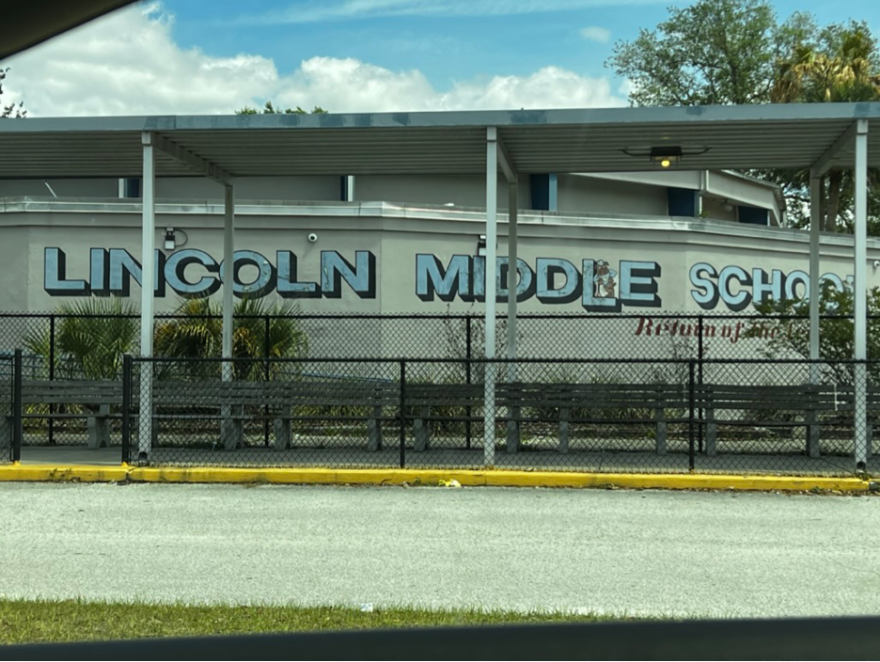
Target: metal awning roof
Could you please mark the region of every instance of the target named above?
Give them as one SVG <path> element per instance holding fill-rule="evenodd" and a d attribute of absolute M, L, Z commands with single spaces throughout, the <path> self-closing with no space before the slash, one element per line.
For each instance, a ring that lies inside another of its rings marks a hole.
<path fill-rule="evenodd" d="M 655 169 L 647 156 L 629 156 L 624 150 L 641 154 L 652 146 L 673 145 L 684 148 L 680 169 L 701 170 L 761 168 L 808 168 L 839 146 L 829 165 L 853 166 L 853 140 L 842 140 L 860 119 L 868 120 L 870 136 L 880 134 L 880 103 L 591 109 L 357 114 L 109 117 L 91 118 L 35 118 L 0 121 L 0 178 L 97 177 L 139 177 L 142 172 L 141 133 L 154 132 L 237 177 L 280 175 L 451 174 L 485 173 L 487 127 L 495 127 L 516 170 L 520 173 L 642 171 Z M 190 176 L 200 174 L 188 166 L 158 152 L 157 176 Z M 880 168 L 880 139 L 870 139 L 868 166 Z"/>

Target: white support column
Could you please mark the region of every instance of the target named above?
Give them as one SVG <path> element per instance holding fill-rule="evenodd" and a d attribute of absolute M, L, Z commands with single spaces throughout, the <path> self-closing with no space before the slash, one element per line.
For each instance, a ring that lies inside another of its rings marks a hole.
<path fill-rule="evenodd" d="M 819 346 L 819 315 L 820 287 L 819 283 L 820 271 L 820 253 L 821 195 L 822 177 L 812 170 L 810 180 L 810 197 L 811 201 L 810 214 L 810 247 L 809 270 L 810 275 L 809 288 L 810 295 L 809 306 L 810 325 L 809 329 L 810 349 L 810 359 L 814 361 L 820 359 Z M 811 367 L 811 384 L 818 384 L 818 365 L 814 364 Z"/>
<path fill-rule="evenodd" d="M 224 202 L 224 258 L 223 262 L 222 335 L 222 356 L 225 360 L 223 364 L 223 381 L 232 381 L 232 364 L 229 360 L 233 358 L 233 332 L 234 290 L 234 187 L 231 183 L 224 186 L 225 193 Z"/>
<path fill-rule="evenodd" d="M 356 183 L 356 177 L 350 175 L 346 177 L 346 201 L 351 202 L 355 201 L 356 197 L 355 189 Z"/>
<path fill-rule="evenodd" d="M 867 239 L 867 184 L 868 120 L 858 120 L 855 141 L 855 174 L 854 275 L 854 323 L 855 333 L 854 358 L 858 361 L 867 360 L 867 287 L 866 283 L 867 261 L 866 245 Z M 855 369 L 854 399 L 855 461 L 857 470 L 865 470 L 868 457 L 870 453 L 866 403 L 867 373 L 865 364 L 856 364 Z"/>
<path fill-rule="evenodd" d="M 498 161 L 497 129 L 491 126 L 487 131 L 486 202 L 486 228 L 485 301 L 485 359 L 495 359 L 496 325 L 496 307 L 497 301 L 496 280 L 497 232 L 497 195 Z M 494 466 L 495 443 L 495 385 L 496 365 L 490 361 L 485 364 L 484 379 L 484 465 L 489 468 Z"/>
<path fill-rule="evenodd" d="M 819 316 L 821 295 L 819 283 L 820 273 L 820 237 L 821 215 L 821 189 L 823 182 L 822 176 L 815 170 L 810 171 L 810 244 L 809 267 L 809 341 L 811 362 L 809 372 L 811 385 L 815 386 L 819 385 L 820 367 L 818 360 L 820 356 L 820 320 Z M 812 458 L 820 458 L 820 431 L 817 412 L 811 411 L 807 417 L 810 424 L 807 428 L 807 453 Z"/>
<path fill-rule="evenodd" d="M 554 212 L 558 211 L 558 176 L 555 172 L 548 175 L 548 210 Z"/>
<path fill-rule="evenodd" d="M 222 367 L 221 374 L 223 382 L 231 382 L 234 374 L 233 366 L 234 288 L 234 188 L 229 180 L 224 186 L 224 257 L 222 271 L 223 288 L 222 305 Z M 241 412 L 233 411 L 232 405 L 222 405 L 221 410 L 221 444 L 225 450 L 234 450 L 243 444 L 242 427 L 241 419 L 234 416 Z"/>
<path fill-rule="evenodd" d="M 507 345 L 507 358 L 512 361 L 508 364 L 507 378 L 509 382 L 517 381 L 517 367 L 513 360 L 517 358 L 517 318 L 518 252 L 518 181 L 509 182 L 509 200 L 508 245 L 508 262 L 507 285 L 508 294 Z"/>
<path fill-rule="evenodd" d="M 154 323 L 155 239 L 155 158 L 152 133 L 144 132 L 142 136 L 143 157 L 142 210 L 142 255 L 140 341 L 141 358 L 153 357 Z M 138 430 L 138 462 L 148 462 L 152 444 L 153 413 L 152 398 L 152 385 L 153 367 L 152 363 L 146 362 L 141 364 L 140 377 L 140 393 L 139 404 L 140 418 Z"/>

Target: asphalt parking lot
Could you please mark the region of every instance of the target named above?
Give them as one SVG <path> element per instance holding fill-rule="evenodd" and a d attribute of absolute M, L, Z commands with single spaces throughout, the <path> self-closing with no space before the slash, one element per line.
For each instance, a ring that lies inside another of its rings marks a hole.
<path fill-rule="evenodd" d="M 297 486 L 2 484 L 0 490 L 4 511 L 0 544 L 0 595 L 7 597 L 247 603 L 414 605 L 449 607 L 591 610 L 616 613 L 700 616 L 774 616 L 880 614 L 880 557 L 874 532 L 880 530 L 880 497 L 605 490 L 563 490 L 512 488 L 369 488 Z"/>

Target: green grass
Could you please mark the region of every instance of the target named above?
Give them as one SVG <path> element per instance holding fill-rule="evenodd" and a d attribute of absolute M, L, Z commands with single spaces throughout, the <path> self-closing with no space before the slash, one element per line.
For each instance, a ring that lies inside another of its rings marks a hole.
<path fill-rule="evenodd" d="M 590 614 L 490 612 L 471 610 L 436 611 L 413 608 L 376 609 L 371 612 L 353 608 L 274 606 L 204 606 L 100 603 L 76 600 L 49 601 L 0 600 L 0 644 L 17 644 L 164 637 L 176 637 L 257 633 L 309 632 L 313 631 L 505 624 L 517 623 L 590 622 L 632 619 Z"/>

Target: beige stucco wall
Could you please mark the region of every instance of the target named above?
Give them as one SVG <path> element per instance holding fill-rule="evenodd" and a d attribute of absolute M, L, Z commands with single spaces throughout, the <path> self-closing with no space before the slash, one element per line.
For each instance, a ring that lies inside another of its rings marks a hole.
<path fill-rule="evenodd" d="M 118 198 L 119 188 L 118 179 L 56 179 L 4 180 L 0 179 L 0 198 L 28 196 L 43 197 L 52 197 L 51 189 L 59 197 L 110 198 Z"/>
<path fill-rule="evenodd" d="M 598 179 L 577 175 L 558 175 L 558 208 L 560 212 L 590 214 L 614 214 L 663 216 L 668 215 L 666 187 L 655 186 L 603 179 Z"/>
<path fill-rule="evenodd" d="M 360 176 L 356 177 L 355 199 L 362 201 L 387 201 L 412 204 L 445 205 L 451 203 L 456 206 L 471 207 L 486 207 L 486 190 L 485 177 L 477 175 L 458 175 L 414 176 L 398 175 L 396 176 Z M 526 209 L 531 207 L 531 195 L 530 182 L 528 176 L 522 176 L 518 192 L 518 199 L 520 208 Z M 508 206 L 508 188 L 505 178 L 498 176 L 498 205 L 505 210 Z"/>

